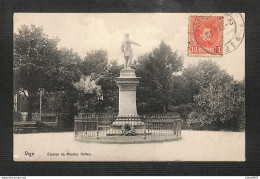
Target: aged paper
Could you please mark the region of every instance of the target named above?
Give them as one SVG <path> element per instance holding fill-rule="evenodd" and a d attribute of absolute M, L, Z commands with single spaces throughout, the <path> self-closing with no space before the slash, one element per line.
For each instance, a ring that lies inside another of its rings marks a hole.
<path fill-rule="evenodd" d="M 73 161 L 77 162 L 94 161 L 245 161 L 245 132 L 243 128 L 238 130 L 229 129 L 227 125 L 234 125 L 226 121 L 224 128 L 214 129 L 200 129 L 193 127 L 187 121 L 192 121 L 192 114 L 186 115 L 187 119 L 180 117 L 183 126 L 180 133 L 173 131 L 179 138 L 171 141 L 165 140 L 159 141 L 160 137 L 156 137 L 156 141 L 151 140 L 147 142 L 127 142 L 129 137 L 134 140 L 138 128 L 125 122 L 118 124 L 117 130 L 122 131 L 122 136 L 116 133 L 112 135 L 119 135 L 119 141 L 127 141 L 121 143 L 115 142 L 108 143 L 100 142 L 100 139 L 112 137 L 105 132 L 110 125 L 96 124 L 100 126 L 90 129 L 84 124 L 82 131 L 85 130 L 82 140 L 77 140 L 79 127 L 75 127 L 73 122 L 67 128 L 56 130 L 55 126 L 64 125 L 60 118 L 50 117 L 52 119 L 42 124 L 38 116 L 55 116 L 55 112 L 47 111 L 46 93 L 40 91 L 36 92 L 35 108 L 33 113 L 36 117 L 28 121 L 28 113 L 22 99 L 29 95 L 26 89 L 28 83 L 18 76 L 27 73 L 29 68 L 33 68 L 33 60 L 38 59 L 40 64 L 44 61 L 43 52 L 41 47 L 50 45 L 50 42 L 36 40 L 37 33 L 28 37 L 28 39 L 22 37 L 23 31 L 22 25 L 30 27 L 31 25 L 42 28 L 42 33 L 46 34 L 48 38 L 59 39 L 55 48 L 47 48 L 47 54 L 55 53 L 50 49 L 72 49 L 83 62 L 87 54 L 102 48 L 107 54 L 108 63 L 116 61 L 118 66 L 125 64 L 125 72 L 120 75 L 133 80 L 132 69 L 127 68 L 130 60 L 131 64 L 136 65 L 144 54 L 149 54 L 159 46 L 162 41 L 169 46 L 174 53 L 181 57 L 183 63 L 181 68 L 173 74 L 173 78 L 183 74 L 183 70 L 209 60 L 232 78 L 232 83 L 244 83 L 245 73 L 245 13 L 107 13 L 14 13 L 14 24 L 15 44 L 14 59 L 19 65 L 13 67 L 23 69 L 14 78 L 14 83 L 19 84 L 18 96 L 14 95 L 15 106 L 14 111 L 24 116 L 19 122 L 14 119 L 13 152 L 13 161 Z M 93 99 L 93 106 L 111 98 L 119 99 L 119 110 L 124 111 L 124 115 L 142 115 L 136 113 L 142 109 L 139 102 L 141 97 L 132 92 L 143 86 L 142 80 L 137 86 L 131 87 L 120 86 L 120 93 L 116 93 L 108 99 L 103 87 L 99 87 L 96 79 L 101 76 L 91 74 L 85 75 L 85 84 L 89 79 L 88 94 L 97 94 L 97 98 L 86 98 Z M 228 117 L 233 120 L 237 116 L 231 112 L 237 109 L 232 110 L 225 107 L 219 114 L 223 118 L 215 120 L 225 121 Z M 159 125 L 150 129 L 155 132 L 154 134 L 159 136 L 166 130 L 171 132 L 169 128 L 163 128 Z M 140 119 L 140 125 L 145 126 L 142 135 L 153 136 L 152 132 L 147 132 L 150 125 Z M 212 90 L 223 91 L 224 95 L 229 95 L 227 87 L 223 88 L 213 85 Z M 36 43 L 37 50 L 28 48 L 23 50 L 27 42 L 32 44 Z M 66 91 L 62 88 L 59 93 L 59 99 L 64 100 Z M 133 103 L 134 107 L 138 111 L 130 112 L 128 103 Z M 172 103 L 173 107 L 166 106 L 166 109 L 172 109 L 177 103 L 175 97 Z M 210 93 L 205 86 L 201 95 Z M 102 96 L 93 90 L 103 89 Z M 26 61 L 25 69 L 21 64 L 22 59 Z M 40 70 L 45 67 L 36 67 L 35 74 Z M 53 92 L 51 88 L 42 87 L 46 91 Z M 187 92 L 183 91 L 180 95 L 188 96 Z M 126 49 L 122 52 L 122 40 Z M 194 105 L 199 99 L 194 96 Z M 80 106 L 79 102 L 75 101 L 74 106 Z M 220 109 L 212 107 L 212 112 Z M 136 76 L 143 78 L 145 77 L 137 73 Z M 149 89 L 148 93 L 155 89 L 146 87 Z M 146 58 L 154 58 L 151 54 Z M 200 78 L 206 79 L 206 74 Z M 217 100 L 213 98 L 209 103 Z M 234 106 L 238 106 L 236 102 L 233 102 Z M 173 133 L 164 133 L 168 136 Z M 57 54 L 53 59 L 59 58 Z M 110 91 L 117 89 L 118 85 Z M 82 70 L 83 75 L 87 70 Z M 54 102 L 58 97 L 53 97 Z M 238 100 L 235 96 L 232 100 Z M 91 141 L 87 138 L 92 136 Z M 223 95 L 218 97 L 224 99 Z M 50 60 L 49 65 L 54 60 Z M 61 110 L 59 114 L 65 112 Z M 80 59 L 77 63 L 81 64 Z M 63 81 L 68 80 L 64 77 Z M 58 109 L 69 110 L 64 108 Z"/>

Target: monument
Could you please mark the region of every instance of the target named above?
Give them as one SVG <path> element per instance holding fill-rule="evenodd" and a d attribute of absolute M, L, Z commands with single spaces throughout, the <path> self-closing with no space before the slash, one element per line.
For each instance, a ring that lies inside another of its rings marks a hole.
<path fill-rule="evenodd" d="M 129 130 L 135 130 L 137 135 L 138 134 L 138 130 L 143 129 L 144 124 L 140 119 L 137 112 L 136 101 L 136 92 L 137 86 L 139 82 L 140 77 L 136 77 L 135 70 L 131 68 L 133 55 L 131 45 L 132 44 L 139 46 L 140 46 L 138 43 L 134 42 L 129 39 L 129 34 L 125 34 L 125 39 L 124 39 L 122 44 L 121 49 L 124 54 L 125 61 L 124 66 L 124 70 L 123 68 L 120 72 L 120 77 L 116 77 L 116 81 L 119 88 L 119 111 L 117 119 L 113 122 L 112 126 L 119 129 L 123 130 L 128 126 Z"/>
<path fill-rule="evenodd" d="M 125 71 L 127 69 L 131 69 L 132 63 L 133 54 L 131 46 L 131 44 L 139 46 L 141 45 L 129 39 L 129 35 L 127 32 L 124 36 L 124 39 L 121 46 L 121 49 L 124 54 L 125 61 L 124 66 Z"/>
<path fill-rule="evenodd" d="M 139 116 L 137 112 L 136 97 L 136 92 L 140 77 L 136 77 L 135 70 L 131 68 L 133 55 L 131 45 L 132 44 L 140 46 L 138 43 L 134 42 L 129 39 L 129 34 L 125 34 L 125 38 L 122 44 L 121 49 L 124 55 L 125 62 L 124 63 L 124 68 L 120 72 L 120 76 L 116 78 L 116 82 L 119 88 L 119 109 L 118 114 L 110 116 L 110 115 L 86 116 L 88 115 L 75 117 L 75 138 L 80 141 L 107 143 L 140 143 L 154 141 L 161 141 L 178 140 L 181 133 L 181 120 L 178 120 L 179 117 L 175 115 L 148 115 Z"/>

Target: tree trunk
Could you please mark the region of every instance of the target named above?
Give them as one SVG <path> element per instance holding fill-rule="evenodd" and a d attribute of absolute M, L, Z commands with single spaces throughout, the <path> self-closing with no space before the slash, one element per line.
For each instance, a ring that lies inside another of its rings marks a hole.
<path fill-rule="evenodd" d="M 33 107 L 32 99 L 28 98 L 28 112 L 27 121 L 32 121 L 32 117 Z"/>
<path fill-rule="evenodd" d="M 33 94 L 28 92 L 28 99 L 27 97 L 28 103 L 28 115 L 27 119 L 28 121 L 32 121 L 32 114 L 34 111 L 34 107 L 35 95 L 33 95 Z"/>

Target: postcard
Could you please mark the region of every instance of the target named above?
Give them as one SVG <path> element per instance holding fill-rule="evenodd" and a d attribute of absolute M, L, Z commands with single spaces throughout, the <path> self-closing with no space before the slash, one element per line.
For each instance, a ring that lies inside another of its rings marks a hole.
<path fill-rule="evenodd" d="M 245 22 L 245 13 L 240 13 L 14 13 L 13 42 L 13 81 L 14 85 L 13 96 L 14 103 L 13 110 L 13 161 L 73 161 L 78 162 L 101 161 L 245 161 Z"/>

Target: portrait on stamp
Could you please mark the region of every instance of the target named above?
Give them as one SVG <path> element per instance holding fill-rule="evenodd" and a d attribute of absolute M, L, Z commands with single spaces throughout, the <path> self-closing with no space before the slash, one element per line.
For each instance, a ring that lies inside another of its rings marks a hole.
<path fill-rule="evenodd" d="M 189 44 L 188 55 L 191 56 L 204 56 L 217 57 L 221 57 L 223 54 L 223 26 L 224 20 L 223 16 L 190 16 L 189 21 Z"/>

